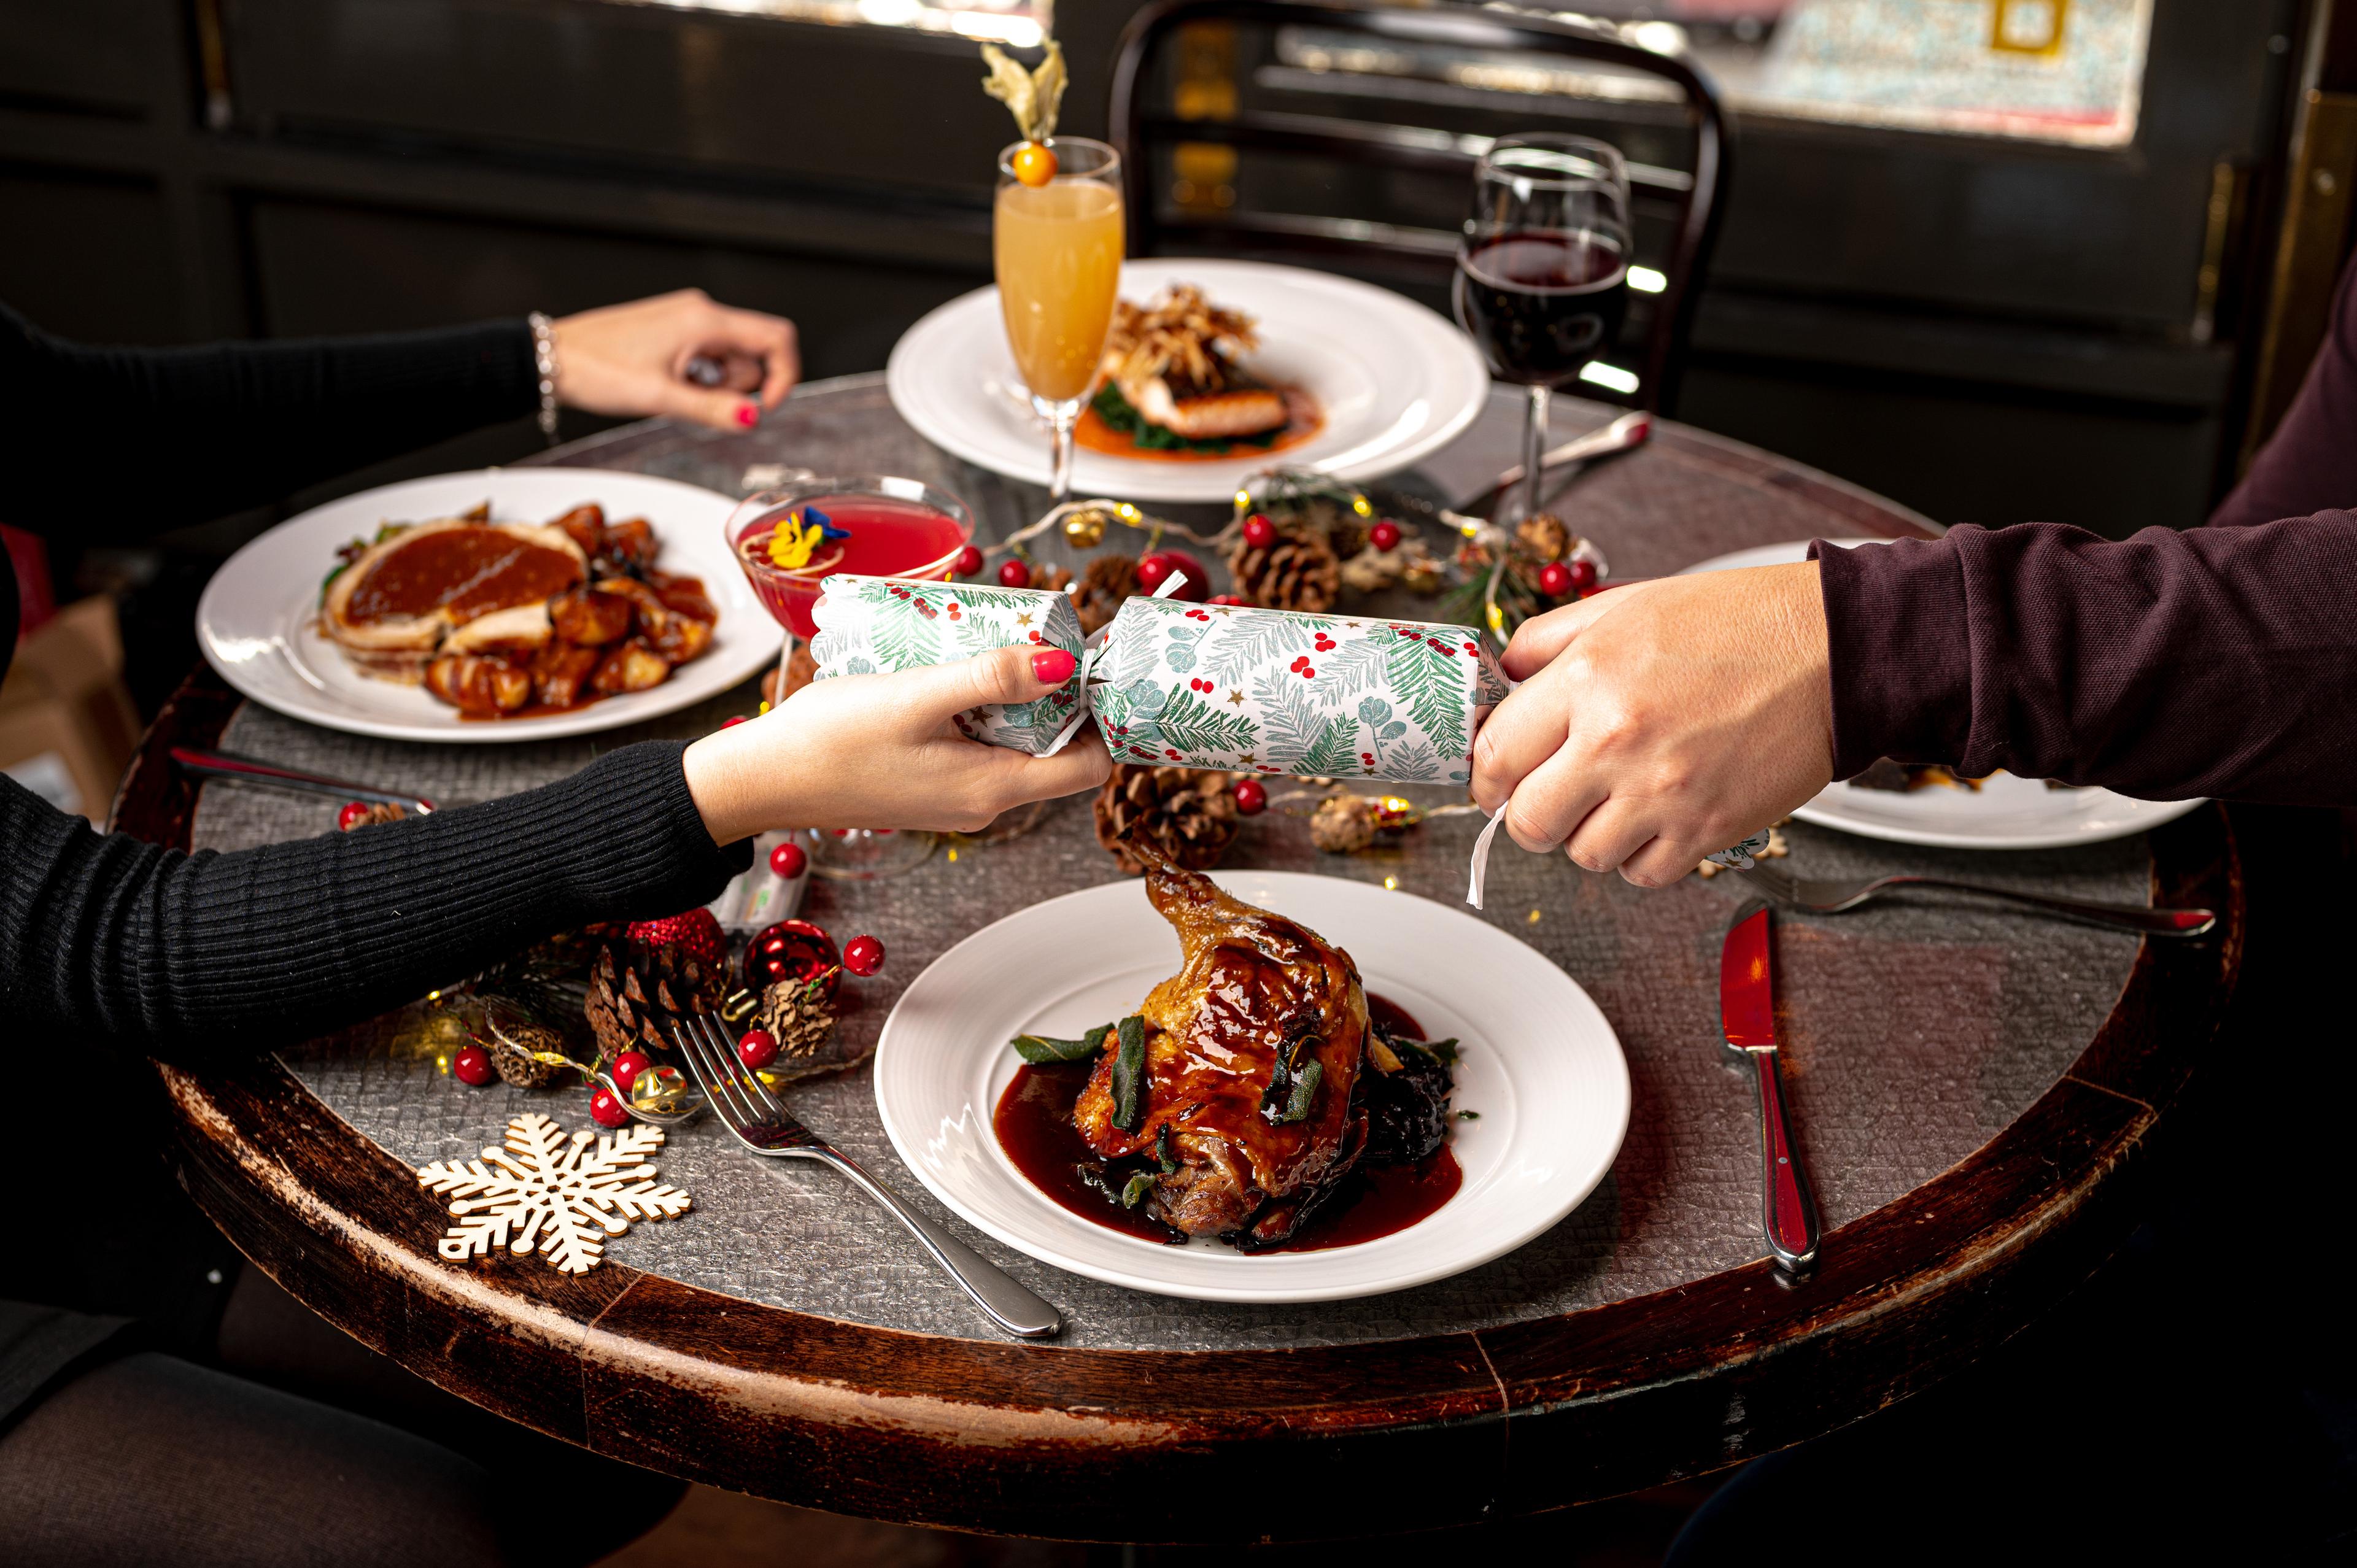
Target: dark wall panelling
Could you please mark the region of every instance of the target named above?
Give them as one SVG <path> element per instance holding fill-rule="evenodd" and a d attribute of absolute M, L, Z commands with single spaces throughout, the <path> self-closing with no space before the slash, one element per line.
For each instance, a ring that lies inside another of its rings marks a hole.
<path fill-rule="evenodd" d="M 1013 137 L 1005 110 L 983 95 L 974 45 L 889 30 L 815 27 L 646 5 L 534 0 L 238 0 L 230 34 L 241 118 L 269 134 L 404 132 L 516 148 L 598 152 L 635 159 L 664 159 L 836 184 L 986 198 L 995 179 L 995 152 Z"/>
<path fill-rule="evenodd" d="M 157 0 L 5 0 L 0 5 L 0 103 L 108 118 L 144 119 L 151 115 L 156 82 L 166 73 L 179 70 L 179 35 L 173 6 Z"/>
<path fill-rule="evenodd" d="M 162 197 L 154 180 L 0 163 L 0 299 L 46 329 L 83 340 L 109 343 L 175 342 L 182 337 L 172 231 Z"/>
<path fill-rule="evenodd" d="M 253 262 L 269 334 L 285 336 L 420 327 L 544 309 L 556 314 L 693 285 L 733 304 L 792 317 L 799 326 L 806 375 L 817 377 L 879 368 L 905 325 L 933 306 L 986 280 L 986 274 L 948 263 L 937 268 L 756 251 L 630 235 L 262 197 L 248 204 Z"/>

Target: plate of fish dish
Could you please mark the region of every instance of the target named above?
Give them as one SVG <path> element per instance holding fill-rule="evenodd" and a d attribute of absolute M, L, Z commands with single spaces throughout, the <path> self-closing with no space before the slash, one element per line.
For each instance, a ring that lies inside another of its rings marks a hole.
<path fill-rule="evenodd" d="M 1226 259 L 1127 261 L 1096 384 L 1075 432 L 1075 491 L 1143 500 L 1226 502 L 1247 475 L 1276 464 L 1303 467 L 1356 483 L 1402 470 L 1448 444 L 1480 413 L 1490 382 L 1478 351 L 1453 325 L 1415 301 L 1365 283 L 1299 268 Z M 887 385 L 897 411 L 926 438 L 963 459 L 1017 479 L 1043 484 L 1049 479 L 1049 445 L 1013 361 L 996 288 L 983 288 L 940 306 L 909 329 L 889 357 Z"/>
<path fill-rule="evenodd" d="M 1192 873 L 1147 853 L 1146 876 L 1039 903 L 977 933 L 935 961 L 903 993 L 883 1030 L 875 1064 L 878 1114 L 905 1164 L 954 1212 L 1009 1246 L 1071 1272 L 1154 1294 L 1209 1300 L 1287 1302 L 1342 1299 L 1405 1288 L 1476 1267 L 1537 1237 L 1570 1213 L 1609 1171 L 1628 1122 L 1630 1083 L 1617 1040 L 1592 999 L 1544 956 L 1482 920 L 1427 900 L 1341 878 L 1275 872 Z"/>

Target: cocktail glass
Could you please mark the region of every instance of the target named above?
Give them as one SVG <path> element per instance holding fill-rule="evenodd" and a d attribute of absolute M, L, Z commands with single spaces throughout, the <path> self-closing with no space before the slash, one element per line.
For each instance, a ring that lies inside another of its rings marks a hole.
<path fill-rule="evenodd" d="M 1060 503 L 1071 497 L 1075 424 L 1098 378 L 1115 300 L 1125 242 L 1119 156 L 1109 145 L 1082 138 L 1057 137 L 1046 144 L 1057 159 L 1057 175 L 1044 187 L 1027 186 L 1013 172 L 1017 143 L 1001 151 L 994 219 L 996 274 L 1010 349 L 1034 407 L 1053 431 L 1050 503 Z"/>
<path fill-rule="evenodd" d="M 973 514 L 960 499 L 915 479 L 865 476 L 845 478 L 815 477 L 746 498 L 725 524 L 727 544 L 754 591 L 784 631 L 777 686 L 781 701 L 797 638 L 807 642 L 818 631 L 813 616 L 825 576 L 836 573 L 946 580 L 974 533 Z M 937 842 L 930 832 L 855 828 L 799 831 L 814 872 L 834 878 L 869 879 L 909 869 L 930 856 Z M 802 531 L 815 523 L 827 533 L 798 565 L 781 564 L 772 554 L 772 542 L 785 522 Z"/>

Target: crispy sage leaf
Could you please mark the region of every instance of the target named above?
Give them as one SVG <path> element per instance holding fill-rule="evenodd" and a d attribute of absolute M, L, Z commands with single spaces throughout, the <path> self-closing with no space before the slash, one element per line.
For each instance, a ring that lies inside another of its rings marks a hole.
<path fill-rule="evenodd" d="M 1394 1051 L 1442 1065 L 1452 1066 L 1458 1060 L 1458 1041 L 1454 1037 L 1434 1042 L 1415 1041 L 1394 1037 L 1389 1041 Z"/>
<path fill-rule="evenodd" d="M 1133 1015 L 1121 1020 L 1117 1026 L 1118 1047 L 1114 1059 L 1110 1087 L 1114 1106 L 1113 1125 L 1121 1132 L 1135 1132 L 1141 1124 L 1145 1110 L 1146 1047 L 1143 1015 Z"/>
<path fill-rule="evenodd" d="M 1175 1150 L 1174 1129 L 1172 1123 L 1165 1122 L 1159 1131 L 1156 1144 L 1156 1155 L 1161 1175 L 1175 1175 L 1180 1167 Z"/>
<path fill-rule="evenodd" d="M 1281 1120 L 1286 1122 L 1298 1122 L 1309 1117 L 1323 1074 L 1322 1062 L 1313 1059 L 1295 1077 L 1288 1101 Z"/>
<path fill-rule="evenodd" d="M 1121 1200 L 1125 1208 L 1135 1208 L 1152 1191 L 1157 1173 L 1141 1170 L 1130 1176 L 1122 1190 Z"/>
<path fill-rule="evenodd" d="M 1094 1026 L 1081 1039 L 1064 1039 L 1029 1035 L 1017 1036 L 1009 1043 L 1025 1061 L 1037 1065 L 1084 1060 L 1096 1056 L 1107 1036 L 1113 1032 L 1114 1025 Z"/>

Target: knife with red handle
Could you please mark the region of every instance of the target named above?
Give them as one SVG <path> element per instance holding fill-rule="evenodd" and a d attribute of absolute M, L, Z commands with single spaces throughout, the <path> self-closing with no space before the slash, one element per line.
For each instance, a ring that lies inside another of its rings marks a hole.
<path fill-rule="evenodd" d="M 1720 979 L 1722 1022 L 1727 1048 L 1736 1060 L 1749 1065 L 1754 1076 L 1760 1118 L 1764 1186 L 1763 1227 L 1766 1240 L 1780 1267 L 1796 1278 L 1814 1265 L 1818 1248 L 1817 1214 L 1784 1106 L 1774 1020 L 1772 977 L 1769 940 L 1770 916 L 1768 904 L 1755 901 L 1738 916 L 1724 940 Z"/>

